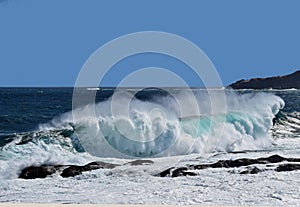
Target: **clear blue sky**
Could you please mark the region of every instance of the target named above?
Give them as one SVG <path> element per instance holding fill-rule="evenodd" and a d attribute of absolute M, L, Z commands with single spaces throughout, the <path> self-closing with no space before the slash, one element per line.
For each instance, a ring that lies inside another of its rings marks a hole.
<path fill-rule="evenodd" d="M 153 30 L 173 33 L 184 37 L 193 42 L 205 52 L 214 63 L 225 86 L 241 78 L 261 77 L 288 74 L 300 68 L 300 1 L 294 0 L 253 0 L 249 1 L 231 0 L 224 1 L 209 0 L 205 1 L 197 0 L 184 1 L 164 0 L 151 0 L 146 1 L 134 0 L 106 0 L 0 0 L 0 86 L 73 86 L 79 71 L 86 60 L 95 50 L 105 43 L 122 35 L 134 32 Z M 116 80 L 121 78 L 122 73 L 117 72 L 112 75 Z M 193 80 L 193 74 L 190 74 L 191 85 L 197 85 L 197 80 Z M 106 83 L 114 86 L 114 81 L 110 78 Z M 144 65 L 151 64 L 151 57 Z M 130 60 L 128 64 L 133 64 Z"/>

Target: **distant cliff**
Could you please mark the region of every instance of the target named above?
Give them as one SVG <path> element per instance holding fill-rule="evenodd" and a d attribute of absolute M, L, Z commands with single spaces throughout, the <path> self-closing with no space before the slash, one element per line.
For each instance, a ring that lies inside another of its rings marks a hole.
<path fill-rule="evenodd" d="M 256 78 L 248 80 L 240 80 L 228 86 L 234 89 L 271 89 L 269 88 L 276 89 L 292 89 L 290 88 L 300 89 L 300 70 L 288 75 L 284 76 L 280 76 L 265 78 Z"/>

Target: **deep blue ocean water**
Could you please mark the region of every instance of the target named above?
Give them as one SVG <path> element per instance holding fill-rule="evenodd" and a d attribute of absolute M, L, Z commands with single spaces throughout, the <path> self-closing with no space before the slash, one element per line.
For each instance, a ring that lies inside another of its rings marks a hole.
<path fill-rule="evenodd" d="M 38 124 L 45 123 L 51 120 L 55 117 L 72 110 L 72 102 L 73 88 L 32 88 L 28 88 L 0 88 L 0 134 L 6 134 L 31 131 L 37 128 Z M 149 100 L 155 96 L 163 96 L 167 95 L 167 92 L 162 90 L 148 90 L 137 93 L 136 97 L 141 100 Z M 108 99 L 114 92 L 115 88 L 105 88 L 105 89 L 97 91 L 96 102 L 100 102 Z M 93 90 L 84 90 L 84 93 L 93 93 Z"/>
<path fill-rule="evenodd" d="M 73 88 L 0 88 L 0 134 L 5 134 L 32 131 L 30 130 L 35 130 L 38 124 L 45 123 L 57 116 L 69 111 L 72 110 L 72 100 Z M 285 106 L 282 111 L 287 113 L 300 112 L 300 90 L 261 90 L 263 91 L 255 90 L 245 90 L 237 92 L 242 94 L 247 93 L 253 93 L 253 94 L 262 92 L 275 94 L 282 98 L 285 102 Z M 149 100 L 153 97 L 158 96 L 163 96 L 169 94 L 165 91 L 161 90 L 147 90 L 137 94 L 136 97 L 141 100 Z M 114 88 L 105 88 L 105 89 L 97 91 L 96 102 L 99 102 L 107 99 L 114 93 Z M 88 89 L 85 93 L 89 93 Z"/>

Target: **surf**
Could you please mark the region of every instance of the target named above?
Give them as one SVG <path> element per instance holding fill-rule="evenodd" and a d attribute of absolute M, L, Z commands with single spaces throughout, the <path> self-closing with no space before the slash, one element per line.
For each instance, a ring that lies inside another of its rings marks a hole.
<path fill-rule="evenodd" d="M 15 177 L 21 169 L 27 166 L 47 164 L 76 164 L 80 165 L 100 159 L 119 159 L 166 158 L 189 155 L 204 156 L 223 153 L 245 152 L 270 149 L 276 140 L 276 135 L 286 129 L 288 119 L 289 126 L 300 126 L 299 117 L 281 116 L 285 103 L 281 98 L 273 94 L 260 92 L 254 93 L 241 93 L 225 89 L 226 107 L 211 106 L 210 95 L 204 90 L 194 90 L 191 98 L 185 91 L 177 90 L 176 100 L 167 93 L 157 93 L 153 89 L 150 96 L 128 96 L 127 91 L 120 95 L 116 107 L 124 107 L 123 101 L 130 102 L 128 110 L 128 116 L 111 112 L 112 96 L 97 103 L 93 106 L 89 104 L 72 110 L 55 117 L 51 121 L 39 124 L 34 131 L 1 135 L 0 158 L 1 176 L 7 178 Z M 177 98 L 181 100 L 184 104 L 187 116 L 182 116 Z M 197 107 L 196 112 L 189 109 L 196 99 Z M 215 91 L 216 98 L 220 91 Z M 137 91 L 129 91 L 134 94 Z M 212 108 L 217 109 L 212 112 Z"/>
<path fill-rule="evenodd" d="M 278 113 L 284 106 L 284 101 L 276 95 L 262 93 L 252 94 L 239 94 L 232 91 L 226 91 L 226 101 L 227 107 L 226 111 L 219 111 L 211 115 L 211 107 L 208 103 L 209 95 L 203 92 L 199 91 L 195 94 L 199 108 L 199 114 L 194 116 L 181 117 L 175 100 L 168 96 L 163 97 L 155 97 L 148 101 L 142 101 L 136 98 L 132 99 L 128 117 L 118 116 L 114 116 L 108 112 L 112 99 L 97 103 L 95 107 L 97 112 L 96 117 L 90 116 L 92 109 L 90 105 L 85 106 L 63 114 L 54 118 L 51 122 L 39 125 L 37 131 L 32 133 L 15 135 L 22 140 L 19 144 L 26 144 L 35 140 L 42 141 L 47 144 L 51 144 L 51 140 L 63 139 L 68 140 L 75 151 L 82 152 L 84 151 L 98 157 L 116 157 L 120 158 L 141 157 L 159 157 L 197 153 L 206 153 L 216 151 L 222 151 L 229 152 L 261 148 L 266 147 L 272 144 L 272 135 L 269 133 L 273 126 L 273 120 Z M 76 113 L 80 119 L 74 120 L 72 114 Z M 180 95 L 177 97 L 183 97 L 188 103 L 187 95 Z M 126 93 L 122 98 L 127 99 Z M 157 109 L 156 113 L 153 109 Z"/>

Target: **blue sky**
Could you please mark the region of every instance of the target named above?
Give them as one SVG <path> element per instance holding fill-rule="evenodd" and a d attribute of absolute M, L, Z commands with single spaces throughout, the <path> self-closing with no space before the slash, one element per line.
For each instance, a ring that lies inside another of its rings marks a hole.
<path fill-rule="evenodd" d="M 137 0 L 118 1 L 114 0 L 21 0 L 0 0 L 0 86 L 73 86 L 77 76 L 83 64 L 94 51 L 107 42 L 125 34 L 143 31 L 163 31 L 179 35 L 193 42 L 206 53 L 214 64 L 224 84 L 227 85 L 242 78 L 261 77 L 287 74 L 300 69 L 300 29 L 299 25 L 300 15 L 300 1 L 294 0 L 283 1 L 269 0 L 260 1 L 256 0 L 246 1 L 232 0 L 222 1 L 211 0 L 207 1 L 195 0 L 186 1 L 160 0 L 143 1 Z M 157 61 L 155 66 L 164 66 L 166 61 L 151 57 L 136 60 L 138 66 L 153 66 L 153 61 Z M 106 85 L 113 85 L 122 79 L 123 74 L 115 69 L 105 81 Z M 200 84 L 192 73 L 187 73 L 184 78 L 188 79 L 190 85 L 196 86 Z M 170 69 L 175 71 L 182 65 L 173 63 Z M 131 67 L 134 61 L 127 61 L 127 67 Z"/>

